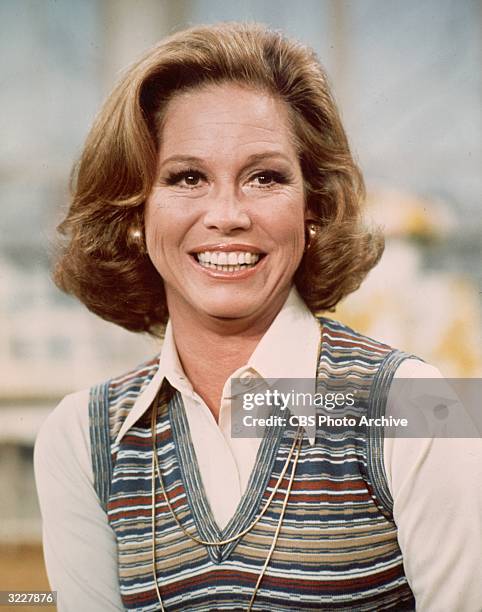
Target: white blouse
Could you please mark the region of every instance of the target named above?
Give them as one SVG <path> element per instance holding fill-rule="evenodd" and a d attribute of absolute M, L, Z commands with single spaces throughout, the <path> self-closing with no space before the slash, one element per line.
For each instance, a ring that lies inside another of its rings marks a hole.
<path fill-rule="evenodd" d="M 417 610 L 424 612 L 482 612 L 482 442 L 480 438 L 384 438 L 384 460 L 388 483 L 394 502 L 394 515 L 407 578 L 417 601 Z M 48 417 L 42 427 L 35 446 L 35 471 L 43 522 L 44 554 L 51 588 L 58 591 L 58 610 L 62 612 L 123 610 L 118 586 L 116 540 L 94 490 L 90 446 L 88 410 L 89 391 L 85 390 L 66 397 Z M 246 364 L 235 372 L 225 384 L 217 423 L 205 403 L 193 390 L 180 365 L 170 323 L 167 327 L 157 373 L 135 403 L 117 436 L 119 440 L 149 407 L 165 377 L 182 394 L 193 443 L 205 491 L 218 525 L 223 528 L 235 512 L 253 469 L 260 438 L 231 438 L 231 409 L 228 390 L 231 378 L 255 377 L 270 378 L 314 378 L 320 339 L 320 325 L 293 289 L 284 306 Z M 398 367 L 395 378 L 442 378 L 437 368 L 409 358 Z M 403 416 L 405 406 L 397 404 L 399 396 L 390 391 L 387 411 Z M 404 384 L 404 402 L 417 403 L 408 379 Z M 447 386 L 447 397 L 453 392 Z"/>

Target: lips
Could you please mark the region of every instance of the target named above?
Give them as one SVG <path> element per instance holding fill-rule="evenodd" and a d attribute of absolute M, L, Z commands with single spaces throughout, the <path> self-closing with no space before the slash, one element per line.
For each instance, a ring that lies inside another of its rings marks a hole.
<path fill-rule="evenodd" d="M 253 247 L 241 245 L 217 245 L 214 247 L 203 247 L 192 252 L 191 255 L 204 268 L 219 272 L 237 272 L 254 268 L 257 264 L 266 254 Z"/>

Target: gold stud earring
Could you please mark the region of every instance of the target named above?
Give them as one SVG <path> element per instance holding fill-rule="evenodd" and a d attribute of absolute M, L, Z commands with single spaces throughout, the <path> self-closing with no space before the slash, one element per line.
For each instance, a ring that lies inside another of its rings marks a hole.
<path fill-rule="evenodd" d="M 306 225 L 305 252 L 309 250 L 317 234 L 317 225 L 311 222 Z"/>
<path fill-rule="evenodd" d="M 140 241 L 142 238 L 142 231 L 138 228 L 131 228 L 130 233 L 132 240 L 136 241 Z"/>
<path fill-rule="evenodd" d="M 143 230 L 139 226 L 135 225 L 129 228 L 128 233 L 128 244 L 135 246 L 144 254 L 146 250 Z"/>

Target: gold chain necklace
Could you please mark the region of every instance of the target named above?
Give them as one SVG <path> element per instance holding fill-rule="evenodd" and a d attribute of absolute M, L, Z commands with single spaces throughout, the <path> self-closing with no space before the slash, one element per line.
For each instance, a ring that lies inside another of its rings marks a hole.
<path fill-rule="evenodd" d="M 301 426 L 297 429 L 293 443 L 282 471 L 273 490 L 260 513 L 249 526 L 237 534 L 227 539 L 219 541 L 209 541 L 203 540 L 189 533 L 179 521 L 169 500 L 165 489 L 157 455 L 157 440 L 156 429 L 158 409 L 158 399 L 156 398 L 153 406 L 151 418 L 152 454 L 151 501 L 152 545 L 152 567 L 155 589 L 160 605 L 161 612 L 165 612 L 158 584 L 156 561 L 156 532 L 155 509 L 156 487 L 156 474 L 159 481 L 161 491 L 170 513 L 177 525 L 187 537 L 196 542 L 206 546 L 220 546 L 238 539 L 253 529 L 265 513 L 279 488 L 290 463 L 293 454 L 296 447 L 296 453 L 278 523 L 271 546 L 256 585 L 248 607 L 248 612 L 251 612 L 259 587 L 276 545 L 281 528 L 293 483 L 302 443 Z"/>

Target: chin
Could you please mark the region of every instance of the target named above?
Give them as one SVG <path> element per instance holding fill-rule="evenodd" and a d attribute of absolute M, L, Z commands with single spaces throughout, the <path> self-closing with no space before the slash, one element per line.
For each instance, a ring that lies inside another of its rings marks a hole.
<path fill-rule="evenodd" d="M 203 300 L 203 303 L 199 305 L 201 310 L 206 314 L 214 318 L 225 319 L 240 319 L 248 317 L 257 311 L 261 305 L 257 300 L 247 299 L 240 296 L 231 296 L 227 298 L 226 297 L 215 299 Z"/>
<path fill-rule="evenodd" d="M 210 316 L 214 318 L 221 319 L 243 319 L 249 316 L 255 312 L 255 308 L 250 308 L 244 307 L 238 304 L 228 304 L 224 305 L 218 305 L 206 308 L 205 312 Z"/>

